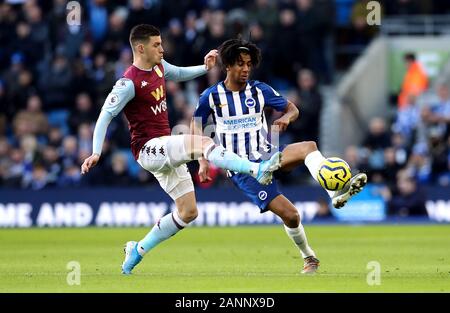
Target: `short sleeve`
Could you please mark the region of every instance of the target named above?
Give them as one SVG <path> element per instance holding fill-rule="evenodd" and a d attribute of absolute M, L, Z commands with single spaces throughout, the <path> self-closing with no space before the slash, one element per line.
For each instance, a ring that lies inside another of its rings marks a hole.
<path fill-rule="evenodd" d="M 118 115 L 129 101 L 135 96 L 135 93 L 133 81 L 127 78 L 120 78 L 116 83 L 106 99 L 103 105 L 102 110 L 109 112 L 114 117 Z"/>
<path fill-rule="evenodd" d="M 207 91 L 209 90 L 205 90 L 200 96 L 199 101 L 197 105 L 194 113 L 194 117 L 201 118 L 202 118 L 202 123 L 204 126 L 207 122 L 209 116 L 212 112 L 212 110 L 209 104 L 209 98 L 210 92 Z"/>
<path fill-rule="evenodd" d="M 284 111 L 287 105 L 287 99 L 282 96 L 270 86 L 264 83 L 259 82 L 257 86 L 261 91 L 262 91 L 265 102 L 265 106 L 271 107 L 277 110 L 278 111 Z"/>

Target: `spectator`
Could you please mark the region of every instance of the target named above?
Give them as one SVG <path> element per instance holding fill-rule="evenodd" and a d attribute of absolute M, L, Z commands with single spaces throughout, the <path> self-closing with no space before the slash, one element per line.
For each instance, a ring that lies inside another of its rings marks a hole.
<path fill-rule="evenodd" d="M 431 180 L 431 171 L 432 163 L 426 146 L 421 144 L 417 144 L 414 148 L 409 159 L 407 164 L 407 168 L 412 176 L 413 176 L 418 183 L 423 184 L 429 183 Z"/>
<path fill-rule="evenodd" d="M 115 77 L 117 80 L 121 78 L 128 67 L 132 65 L 132 50 L 127 47 L 128 48 L 123 48 L 120 53 L 120 57 L 118 61 L 115 64 Z"/>
<path fill-rule="evenodd" d="M 392 191 L 385 187 L 382 191 L 382 195 L 387 202 L 388 212 L 391 215 L 403 217 L 408 216 L 427 216 L 427 212 L 425 206 L 426 196 L 425 192 L 421 186 L 417 184 L 413 177 L 409 175 L 407 171 L 400 171 L 397 176 L 397 181 L 396 188 Z"/>
<path fill-rule="evenodd" d="M 102 49 L 105 53 L 108 59 L 115 60 L 119 58 L 118 52 L 120 52 L 124 46 L 128 44 L 128 35 L 125 30 L 125 25 L 128 12 L 125 8 L 117 8 L 111 15 L 109 18 L 109 28 L 105 40 L 102 45 Z"/>
<path fill-rule="evenodd" d="M 61 129 L 57 127 L 50 127 L 47 137 L 47 144 L 50 146 L 57 148 L 61 146 L 63 139 L 63 134 Z"/>
<path fill-rule="evenodd" d="M 390 146 L 391 144 L 389 133 L 386 128 L 386 123 L 384 119 L 378 117 L 374 118 L 370 121 L 369 128 L 369 132 L 366 138 L 363 142 L 363 146 L 367 148 L 372 151 L 380 149 L 384 149 Z"/>
<path fill-rule="evenodd" d="M 324 51 L 325 43 L 324 41 L 330 32 L 331 24 L 329 16 L 333 14 L 329 9 L 329 7 L 326 2 L 320 3 L 316 1 L 308 0 L 296 0 L 297 10 L 296 26 L 298 31 L 297 36 L 299 44 L 298 51 L 296 51 L 298 55 L 298 59 L 296 59 L 302 66 L 310 69 L 319 76 L 318 79 L 322 82 L 329 83 L 330 79 L 331 79 L 328 67 L 326 63 Z"/>
<path fill-rule="evenodd" d="M 256 0 L 252 7 L 249 11 L 249 18 L 250 22 L 258 25 L 262 28 L 261 30 L 265 35 L 265 39 L 269 41 L 273 38 L 274 34 L 273 27 L 276 23 L 278 18 L 277 13 L 277 8 L 275 2 L 270 0 Z"/>
<path fill-rule="evenodd" d="M 398 96 L 398 109 L 400 110 L 404 108 L 408 103 L 408 97 L 411 95 L 418 96 L 424 92 L 428 87 L 428 79 L 427 75 L 421 65 L 416 59 L 415 54 L 411 53 L 407 53 L 404 57 L 406 68 L 406 73 L 403 79 L 401 90 Z"/>
<path fill-rule="evenodd" d="M 26 185 L 26 188 L 28 188 L 32 190 L 40 190 L 52 184 L 49 180 L 48 173 L 44 166 L 40 164 L 36 164 L 38 165 L 35 165 L 32 171 L 32 176 L 31 178 Z"/>
<path fill-rule="evenodd" d="M 89 156 L 91 154 L 92 150 L 92 146 L 93 142 L 92 143 L 93 133 L 93 127 L 88 123 L 82 123 L 78 128 L 78 151 Z"/>
<path fill-rule="evenodd" d="M 352 28 L 351 37 L 351 43 L 355 45 L 367 45 L 370 41 L 376 34 L 377 30 L 377 26 L 369 25 L 367 22 L 368 11 L 367 10 L 367 4 L 372 0 L 359 0 L 354 3 L 352 8 L 351 17 Z"/>
<path fill-rule="evenodd" d="M 40 73 L 40 79 L 39 83 L 40 89 L 43 95 L 43 99 L 45 104 L 45 110 L 67 107 L 70 103 L 72 82 L 72 72 L 69 65 L 68 60 L 65 56 L 63 48 L 59 48 L 51 64 L 46 66 Z"/>
<path fill-rule="evenodd" d="M 108 14 L 106 6 L 106 0 L 88 0 L 87 2 L 88 4 L 90 28 L 92 32 L 93 38 L 96 43 L 100 44 L 105 37 L 108 30 Z"/>
<path fill-rule="evenodd" d="M 8 166 L 5 173 L 2 184 L 6 187 L 19 188 L 23 187 L 22 181 L 25 171 L 25 163 L 24 154 L 25 154 L 23 150 L 19 148 L 14 148 L 10 150 L 9 157 L 10 162 L 7 162 Z"/>
<path fill-rule="evenodd" d="M 447 134 L 450 134 L 450 127 L 447 126 L 450 124 L 450 95 L 448 86 L 444 85 L 439 85 L 437 94 L 439 98 L 438 102 L 429 107 L 427 106 L 423 108 L 422 113 L 422 117 L 425 123 L 428 127 L 439 128 Z"/>
<path fill-rule="evenodd" d="M 271 73 L 278 79 L 281 79 L 293 81 L 295 78 L 295 70 L 300 67 L 298 53 L 305 53 L 299 49 L 301 49 L 297 40 L 291 40 L 297 37 L 296 18 L 296 14 L 292 9 L 284 8 L 279 13 L 279 19 L 278 23 L 275 27 L 275 32 L 277 35 L 273 37 L 270 46 L 279 48 L 275 49 L 271 49 L 271 54 L 270 58 L 277 61 L 272 63 Z M 290 83 L 284 82 L 284 86 Z"/>
<path fill-rule="evenodd" d="M 79 167 L 75 165 L 71 165 L 66 168 L 63 173 L 58 180 L 57 185 L 60 187 L 78 187 L 82 185 L 82 179 Z"/>
<path fill-rule="evenodd" d="M 72 165 L 77 164 L 78 164 L 78 142 L 77 137 L 73 136 L 68 136 L 63 139 L 62 148 L 60 153 L 61 159 L 62 164 L 64 169 Z"/>
<path fill-rule="evenodd" d="M 19 112 L 15 117 L 13 121 L 14 133 L 17 138 L 19 138 L 25 135 L 33 135 L 42 136 L 47 134 L 49 125 L 47 117 L 42 111 L 42 103 L 40 98 L 38 95 L 34 95 L 29 97 L 27 103 L 27 108 Z"/>
<path fill-rule="evenodd" d="M 386 128 L 386 124 L 384 119 L 378 117 L 371 120 L 369 127 L 369 132 L 363 142 L 363 146 L 366 151 L 364 153 L 368 156 L 369 176 L 371 177 L 375 176 L 377 181 L 383 180 L 380 174 L 385 165 L 385 161 L 384 150 L 391 145 L 390 139 L 390 135 Z"/>
<path fill-rule="evenodd" d="M 71 112 L 68 121 L 69 126 L 72 134 L 76 134 L 78 130 L 79 125 L 85 123 L 89 124 L 94 124 L 97 119 L 98 114 L 94 108 L 91 98 L 87 93 L 81 93 L 77 95 L 75 102 L 75 108 Z"/>
<path fill-rule="evenodd" d="M 59 156 L 58 151 L 55 147 L 50 146 L 46 146 L 42 148 L 42 166 L 44 166 L 47 171 L 48 175 L 48 181 L 55 183 L 58 179 L 61 174 L 62 169 Z"/>
<path fill-rule="evenodd" d="M 130 186 L 134 184 L 134 181 L 128 172 L 128 166 L 126 158 L 124 154 L 120 152 L 117 152 L 112 155 L 110 168 L 106 170 L 106 179 L 105 183 L 110 186 Z"/>
<path fill-rule="evenodd" d="M 306 141 L 314 141 L 319 142 L 319 136 L 320 114 L 322 107 L 322 97 L 317 89 L 315 77 L 312 71 L 305 69 L 298 71 L 297 78 L 297 84 L 298 102 L 295 102 L 299 107 L 301 114 L 300 118 L 298 119 L 290 125 L 290 130 L 293 136 L 295 142 Z"/>
<path fill-rule="evenodd" d="M 421 113 L 419 108 L 416 103 L 416 96 L 409 94 L 407 104 L 401 109 L 397 111 L 396 119 L 392 127 L 393 132 L 401 134 L 406 140 L 409 146 L 415 142 L 418 128 L 421 122 Z"/>

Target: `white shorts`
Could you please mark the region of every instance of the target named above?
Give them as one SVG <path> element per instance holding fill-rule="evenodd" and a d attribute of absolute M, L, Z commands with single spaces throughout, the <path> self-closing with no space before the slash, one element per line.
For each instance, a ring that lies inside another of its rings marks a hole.
<path fill-rule="evenodd" d="M 194 187 L 191 176 L 186 165 L 186 163 L 192 160 L 187 154 L 184 144 L 185 140 L 183 135 L 177 135 L 173 136 L 165 136 L 151 139 L 141 148 L 137 162 L 146 170 L 152 173 L 158 181 L 163 190 L 174 200 L 194 190 Z"/>

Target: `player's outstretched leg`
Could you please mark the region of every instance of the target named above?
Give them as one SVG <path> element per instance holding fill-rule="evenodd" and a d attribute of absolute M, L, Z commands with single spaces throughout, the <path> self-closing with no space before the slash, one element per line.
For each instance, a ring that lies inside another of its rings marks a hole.
<path fill-rule="evenodd" d="M 243 158 L 219 145 L 216 145 L 211 138 L 202 136 L 186 136 L 186 144 L 188 153 L 193 154 L 196 159 L 203 155 L 206 159 L 218 167 L 235 172 L 252 175 L 261 185 L 267 185 L 271 183 L 272 179 L 272 173 L 280 168 L 282 155 L 280 151 L 271 156 L 270 160 L 264 160 L 260 163 L 252 162 L 247 159 Z"/>
<path fill-rule="evenodd" d="M 304 274 L 311 274 L 316 272 L 319 268 L 320 262 L 311 248 L 308 243 L 307 237 L 297 209 L 284 195 L 279 195 L 269 203 L 268 208 L 282 219 L 284 223 L 284 227 L 287 234 L 298 248 L 304 260 L 304 264 L 301 273 Z"/>
<path fill-rule="evenodd" d="M 305 164 L 314 180 L 318 181 L 317 177 L 321 164 L 325 159 L 325 158 L 318 149 L 316 143 L 312 141 L 306 141 L 288 145 L 283 151 L 283 161 L 281 166 L 283 170 L 289 170 L 299 165 L 304 161 Z M 367 183 L 367 175 L 363 173 L 359 173 L 352 177 L 346 186 L 341 191 L 335 191 L 325 190 L 329 195 L 332 200 L 333 207 L 340 208 L 345 205 L 348 200 L 354 195 L 360 192 Z"/>
<path fill-rule="evenodd" d="M 134 268 L 143 258 L 149 251 L 162 242 L 168 239 L 186 227 L 192 221 L 197 217 L 197 210 L 194 192 L 189 192 L 176 199 L 175 202 L 178 210 L 170 213 L 164 216 L 155 224 L 151 230 L 141 241 L 137 242 L 133 241 L 127 242 L 125 249 L 125 260 L 122 266 L 122 274 L 130 274 Z"/>

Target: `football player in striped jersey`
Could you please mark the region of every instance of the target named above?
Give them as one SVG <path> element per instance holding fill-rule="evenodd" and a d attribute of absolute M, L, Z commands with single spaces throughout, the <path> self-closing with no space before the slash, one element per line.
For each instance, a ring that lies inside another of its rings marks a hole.
<path fill-rule="evenodd" d="M 321 164 L 325 159 L 313 141 L 300 142 L 278 147 L 274 146 L 268 139 L 269 130 L 264 112 L 264 107 L 270 107 L 284 113 L 281 117 L 273 122 L 272 128 L 280 132 L 285 131 L 291 122 L 298 118 L 299 112 L 296 105 L 282 96 L 270 86 L 262 82 L 249 79 L 252 69 L 258 66 L 261 60 L 261 54 L 259 48 L 252 43 L 239 39 L 232 39 L 223 43 L 218 49 L 223 69 L 226 73 L 226 78 L 207 89 L 201 94 L 191 125 L 191 133 L 200 135 L 211 114 L 215 125 L 216 139 L 224 148 L 252 161 L 259 161 L 264 160 L 281 150 L 283 154 L 280 171 L 289 171 L 304 163 L 316 181 L 318 172 Z M 252 177 L 245 174 L 227 171 L 234 184 L 248 196 L 252 202 L 258 206 L 262 212 L 271 211 L 279 216 L 283 220 L 285 229 L 288 235 L 298 247 L 304 259 L 304 265 L 302 273 L 315 273 L 319 266 L 319 261 L 314 252 L 310 247 L 297 209 L 279 190 L 276 182 L 263 186 Z M 335 191 L 326 190 L 332 199 L 333 205 L 338 208 L 343 207 L 351 196 L 361 191 L 367 180 L 366 174 L 360 173 L 351 178 L 348 184 L 340 191 Z M 208 181 L 208 161 L 202 157 L 200 162 L 199 176 L 201 182 Z"/>

